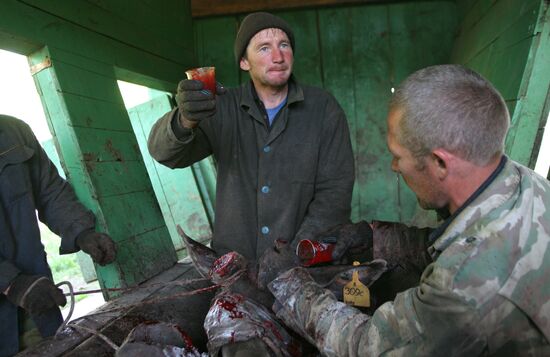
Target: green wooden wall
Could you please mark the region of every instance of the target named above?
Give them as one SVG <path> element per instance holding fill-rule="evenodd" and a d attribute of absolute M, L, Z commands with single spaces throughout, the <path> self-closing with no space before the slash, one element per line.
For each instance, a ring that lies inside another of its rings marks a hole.
<path fill-rule="evenodd" d="M 114 287 L 132 285 L 160 272 L 176 262 L 176 254 L 149 181 L 140 151 L 118 88 L 116 80 L 121 79 L 163 90 L 173 90 L 185 69 L 194 61 L 194 53 L 189 3 L 184 0 L 169 0 L 159 3 L 153 0 L 142 0 L 137 2 L 89 0 L 55 1 L 31 0 L 2 0 L 0 4 L 0 48 L 29 56 L 31 65 L 37 66 L 34 76 L 66 174 L 83 203 L 95 212 L 97 219 L 97 228 L 110 234 L 118 244 L 118 261 L 105 267 L 97 267 L 100 284 L 105 287 Z"/>
<path fill-rule="evenodd" d="M 110 233 L 120 246 L 117 263 L 97 269 L 100 284 L 108 288 L 139 283 L 175 262 L 174 248 L 147 175 L 143 159 L 117 85 L 119 79 L 173 92 L 185 69 L 199 65 L 216 65 L 218 79 L 228 87 L 247 81 L 247 75 L 239 71 L 233 57 L 233 41 L 241 16 L 225 16 L 191 20 L 188 0 L 143 0 L 132 2 L 121 0 L 75 0 L 64 2 L 37 0 L 1 0 L 0 5 L 0 48 L 28 55 L 35 71 L 34 76 L 65 171 L 78 196 L 98 217 L 98 229 Z M 507 153 L 522 162 L 528 162 L 548 111 L 544 104 L 548 93 L 549 37 L 547 3 L 543 0 L 435 0 L 355 5 L 275 12 L 292 24 L 296 38 L 296 75 L 299 81 L 323 87 L 334 94 L 346 112 L 350 126 L 357 168 L 352 219 L 409 220 L 417 208 L 414 196 L 390 169 L 390 158 L 385 145 L 387 104 L 392 89 L 410 73 L 428 65 L 451 62 L 463 63 L 481 72 L 502 91 L 513 114 L 513 127 L 507 141 Z"/>
<path fill-rule="evenodd" d="M 416 200 L 408 188 L 390 169 L 390 158 L 385 145 L 387 104 L 391 94 L 391 89 L 412 72 L 425 66 L 447 62 L 450 57 L 458 21 L 457 10 L 454 1 L 419 1 L 387 4 L 346 6 L 274 12 L 287 20 L 294 30 L 296 39 L 295 60 L 295 74 L 299 81 L 323 87 L 335 95 L 347 114 L 355 155 L 357 171 L 353 203 L 353 219 L 408 220 L 412 217 L 416 207 Z M 233 43 L 241 16 L 227 16 L 194 20 L 195 44 L 199 65 L 216 65 L 217 78 L 226 85 L 233 86 L 248 80 L 248 75 L 239 71 L 233 56 Z"/>
<path fill-rule="evenodd" d="M 541 0 L 462 0 L 457 2 L 461 17 L 460 31 L 455 42 L 451 58 L 451 62 L 463 64 L 479 72 L 492 82 L 504 97 L 511 113 L 511 127 L 506 142 L 506 152 L 513 159 L 534 168 L 539 143 L 548 115 L 548 107 L 544 105 L 548 99 L 550 76 L 550 18 L 548 12 L 548 1 Z"/>
<path fill-rule="evenodd" d="M 425 218 L 425 212 L 418 209 L 414 195 L 398 177 L 390 171 L 390 159 L 385 144 L 387 104 L 391 88 L 396 86 L 409 74 L 418 69 L 432 64 L 449 63 L 463 64 L 483 74 L 503 93 L 512 115 L 512 126 L 506 142 L 506 151 L 512 158 L 532 167 L 538 148 L 537 137 L 541 137 L 548 114 L 548 85 L 550 78 L 550 42 L 547 3 L 543 0 L 460 0 L 456 1 L 419 1 L 385 4 L 372 4 L 274 12 L 291 23 L 296 35 L 295 72 L 299 81 L 323 87 L 334 94 L 346 112 L 352 135 L 357 171 L 353 203 L 353 220 L 372 219 L 408 221 L 412 219 L 433 223 L 432 217 Z M 198 19 L 194 21 L 195 46 L 199 65 L 216 65 L 218 79 L 227 85 L 234 86 L 248 80 L 248 76 L 238 69 L 232 55 L 232 47 L 238 26 L 244 15 Z"/>

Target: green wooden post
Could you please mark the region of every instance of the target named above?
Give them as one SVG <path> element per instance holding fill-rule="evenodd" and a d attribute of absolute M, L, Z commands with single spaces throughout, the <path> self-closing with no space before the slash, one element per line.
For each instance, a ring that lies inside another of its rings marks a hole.
<path fill-rule="evenodd" d="M 34 79 L 41 96 L 50 128 L 54 138 L 58 143 L 60 157 L 67 171 L 66 175 L 80 200 L 96 214 L 96 229 L 111 235 L 117 244 L 117 258 L 115 262 L 104 267 L 96 266 L 100 286 L 108 288 L 131 286 L 139 283 L 173 265 L 176 260 L 176 255 L 151 187 L 128 116 L 122 101 L 112 66 L 82 58 L 81 67 L 63 61 L 64 51 L 50 51 L 45 48 L 29 56 L 34 72 Z M 105 299 L 113 295 L 106 293 Z"/>
<path fill-rule="evenodd" d="M 505 149 L 509 156 L 520 163 L 534 167 L 534 162 L 530 162 L 531 154 L 538 151 L 534 146 L 537 132 L 543 125 L 548 114 L 544 112 L 545 101 L 548 95 L 550 64 L 550 49 L 548 7 L 547 2 L 539 0 L 500 0 L 494 1 L 476 0 L 462 0 L 457 3 L 463 14 L 460 30 L 454 45 L 451 61 L 462 64 L 475 70 L 491 81 L 503 96 L 511 115 L 511 126 L 507 137 Z"/>
<path fill-rule="evenodd" d="M 542 137 L 543 131 L 547 123 L 550 97 L 550 7 L 548 1 L 541 1 L 537 22 L 535 27 L 533 41 L 529 51 L 528 57 L 518 96 L 518 100 L 512 118 L 512 123 L 516 123 L 514 129 L 508 137 L 507 144 L 507 151 L 512 159 L 530 167 L 535 168 L 539 148 L 534 145 L 540 145 L 540 140 L 536 140 L 538 136 Z"/>

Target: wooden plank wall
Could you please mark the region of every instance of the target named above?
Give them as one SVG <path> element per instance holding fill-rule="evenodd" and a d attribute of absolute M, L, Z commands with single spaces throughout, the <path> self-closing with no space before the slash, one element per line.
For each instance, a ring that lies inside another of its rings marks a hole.
<path fill-rule="evenodd" d="M 257 11 L 272 11 L 284 9 L 309 8 L 316 8 L 324 6 L 347 5 L 357 3 L 365 3 L 369 2 L 373 3 L 388 2 L 394 0 L 298 0 L 300 1 L 292 0 L 191 0 L 191 11 L 193 17 L 202 17 L 224 15 L 244 13 L 249 13 Z"/>
<path fill-rule="evenodd" d="M 120 79 L 172 92 L 187 67 L 209 64 L 217 66 L 217 79 L 230 87 L 247 80 L 247 76 L 239 71 L 233 57 L 233 41 L 241 15 L 223 16 L 191 20 L 189 0 L 154 1 L 142 0 L 129 6 L 127 1 L 75 0 L 68 2 L 47 2 L 39 0 L 2 0 L 0 4 L 0 47 L 31 56 L 32 65 L 50 60 L 54 65 L 34 75 L 43 95 L 51 126 L 68 176 L 81 200 L 97 214 L 99 228 L 110 233 L 119 244 L 119 259 L 117 263 L 99 270 L 100 282 L 107 287 L 131 285 L 163 269 L 172 260 L 167 233 L 115 80 Z M 544 0 L 434 0 L 372 5 L 368 4 L 281 11 L 276 12 L 294 26 L 296 38 L 296 76 L 301 81 L 326 88 L 336 96 L 348 116 L 357 167 L 357 177 L 353 203 L 353 219 L 409 220 L 417 206 L 414 197 L 390 170 L 390 159 L 385 144 L 387 104 L 391 91 L 406 75 L 424 66 L 452 61 L 465 64 L 483 73 L 503 92 L 510 108 L 514 110 L 533 98 L 529 79 L 548 78 L 536 63 L 545 60 L 535 49 L 545 38 L 543 34 L 548 29 L 540 15 Z M 512 132 L 516 139 L 507 142 L 507 148 L 523 156 L 529 147 L 521 143 L 540 122 L 521 119 L 520 112 L 514 111 Z M 543 99 L 532 103 L 544 102 L 544 82 L 533 81 Z M 524 112 L 537 120 L 537 111 Z"/>
<path fill-rule="evenodd" d="M 117 263 L 97 269 L 101 286 L 110 287 L 132 285 L 160 272 L 175 262 L 176 255 L 156 200 L 116 81 L 120 79 L 166 90 L 173 90 L 181 74 L 194 60 L 191 20 L 188 1 L 177 0 L 163 1 L 161 6 L 155 0 L 143 0 L 130 4 L 125 1 L 79 0 L 65 2 L 52 2 L 36 0 L 2 0 L 0 4 L 0 47 L 30 56 L 31 65 L 36 65 L 50 62 L 54 65 L 36 73 L 34 78 L 41 92 L 49 123 L 68 177 L 81 200 L 96 213 L 98 228 L 111 234 L 118 246 Z"/>
<path fill-rule="evenodd" d="M 506 152 L 511 158 L 534 168 L 535 163 L 531 158 L 531 152 L 539 150 L 535 146 L 536 133 L 548 117 L 548 109 L 544 112 L 545 99 L 548 95 L 550 64 L 548 57 L 549 45 L 548 35 L 542 35 L 544 27 L 548 33 L 548 4 L 540 0 L 458 0 L 458 8 L 462 17 L 460 32 L 455 42 L 451 58 L 451 62 L 463 64 L 479 72 L 494 84 L 504 97 L 511 114 L 511 126 L 506 142 Z M 547 57 L 541 58 L 545 51 Z"/>
<path fill-rule="evenodd" d="M 296 39 L 295 64 L 295 76 L 302 82 L 323 87 L 333 93 L 346 112 L 350 127 L 357 166 L 357 172 L 353 203 L 353 220 L 364 219 L 399 220 L 405 221 L 411 218 L 416 208 L 416 200 L 410 191 L 390 169 L 390 158 L 385 145 L 387 104 L 393 87 L 415 70 L 430 65 L 448 62 L 453 44 L 458 18 L 454 1 L 423 1 L 386 4 L 344 6 L 274 12 L 287 20 L 294 30 Z M 239 71 L 233 56 L 233 43 L 241 16 L 234 15 L 199 19 L 194 20 L 195 43 L 199 65 L 215 65 L 217 69 L 217 78 L 228 86 L 235 86 L 249 78 Z"/>

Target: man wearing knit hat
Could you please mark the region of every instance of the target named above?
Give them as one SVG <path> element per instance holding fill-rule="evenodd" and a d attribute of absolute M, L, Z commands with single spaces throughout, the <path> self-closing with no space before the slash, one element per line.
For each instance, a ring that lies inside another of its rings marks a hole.
<path fill-rule="evenodd" d="M 254 261 L 279 238 L 296 244 L 300 240 L 313 238 L 320 232 L 349 220 L 354 173 L 354 163 L 347 122 L 343 111 L 332 95 L 321 89 L 298 84 L 292 75 L 295 45 L 294 33 L 286 21 L 269 13 L 257 12 L 244 18 L 238 31 L 234 46 L 235 59 L 242 70 L 248 72 L 251 80 L 237 88 L 227 89 L 218 86 L 216 95 L 204 90 L 201 82 L 186 79 L 179 83 L 176 98 L 178 106 L 158 120 L 149 136 L 149 151 L 156 160 L 171 168 L 186 167 L 212 154 L 217 164 L 217 184 L 216 211 L 212 247 L 220 255 L 234 250 Z"/>

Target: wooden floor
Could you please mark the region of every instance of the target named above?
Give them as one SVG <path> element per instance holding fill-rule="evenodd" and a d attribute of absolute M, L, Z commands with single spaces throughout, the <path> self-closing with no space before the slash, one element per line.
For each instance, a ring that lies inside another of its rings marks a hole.
<path fill-rule="evenodd" d="M 143 322 L 153 322 L 160 321 L 178 324 L 191 337 L 196 347 L 201 351 L 206 351 L 206 337 L 202 325 L 205 316 L 208 310 L 210 301 L 215 294 L 212 290 L 192 295 L 186 295 L 186 292 L 207 287 L 211 285 L 208 281 L 197 281 L 200 277 L 191 264 L 184 261 L 145 282 L 143 286 L 154 285 L 150 287 L 137 289 L 126 293 L 102 306 L 88 315 L 75 321 L 74 324 L 85 328 L 72 327 L 67 327 L 57 336 L 44 340 L 37 345 L 18 354 L 17 356 L 90 356 L 97 357 L 115 355 L 115 349 L 102 339 L 83 329 L 86 328 L 99 332 L 118 346 L 122 344 L 126 336 L 134 327 Z M 191 284 L 186 282 L 192 280 Z"/>

